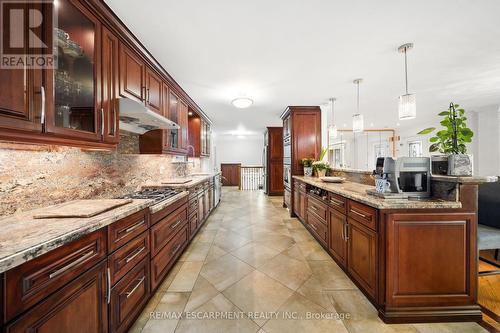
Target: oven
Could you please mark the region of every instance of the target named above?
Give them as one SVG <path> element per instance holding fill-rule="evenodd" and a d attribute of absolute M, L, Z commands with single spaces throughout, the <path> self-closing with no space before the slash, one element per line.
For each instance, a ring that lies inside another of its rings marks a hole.
<path fill-rule="evenodd" d="M 291 166 L 290 164 L 284 164 L 283 171 L 283 175 L 284 187 L 289 190 L 291 190 L 292 177 Z"/>

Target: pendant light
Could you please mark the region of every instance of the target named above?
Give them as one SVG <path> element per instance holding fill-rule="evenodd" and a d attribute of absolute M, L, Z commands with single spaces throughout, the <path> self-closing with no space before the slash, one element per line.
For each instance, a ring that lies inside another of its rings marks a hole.
<path fill-rule="evenodd" d="M 329 102 L 331 114 L 331 117 L 329 122 L 330 124 L 328 128 L 328 131 L 329 139 L 333 139 L 337 137 L 338 135 L 338 131 L 334 121 L 334 104 L 336 100 L 336 98 L 330 98 Z"/>
<path fill-rule="evenodd" d="M 362 84 L 363 79 L 357 79 L 352 82 L 357 85 L 357 113 L 353 115 L 353 132 L 356 133 L 363 132 L 364 128 L 364 122 L 363 115 L 359 113 L 361 112 L 359 111 L 360 107 L 360 91 L 359 86 L 361 82 Z"/>
<path fill-rule="evenodd" d="M 402 45 L 398 48 L 398 52 L 404 53 L 405 73 L 405 80 L 406 94 L 399 96 L 398 108 L 399 112 L 399 119 L 402 120 L 412 119 L 416 118 L 416 94 L 408 94 L 408 77 L 407 56 L 407 52 L 413 48 L 413 43 L 409 43 Z"/>

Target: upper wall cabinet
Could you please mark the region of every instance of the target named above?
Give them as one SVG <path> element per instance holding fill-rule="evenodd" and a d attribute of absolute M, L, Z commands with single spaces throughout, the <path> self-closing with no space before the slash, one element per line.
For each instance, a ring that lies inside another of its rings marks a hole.
<path fill-rule="evenodd" d="M 188 151 L 190 157 L 199 157 L 201 156 L 206 157 L 210 156 L 210 138 L 211 134 L 210 125 L 202 118 L 194 113 L 189 117 L 188 124 L 189 131 L 188 132 L 190 149 Z"/>
<path fill-rule="evenodd" d="M 117 39 L 113 36 L 113 44 L 109 55 L 109 32 L 104 33 L 101 24 L 89 10 L 78 1 L 74 0 L 59 1 L 54 13 L 57 17 L 58 26 L 54 27 L 42 25 L 40 34 L 48 46 L 53 42 L 55 68 L 31 69 L 27 68 L 11 69 L 1 69 L 0 82 L 0 139 L 37 143 L 58 144 L 94 148 L 104 148 L 113 147 L 118 141 L 117 110 L 111 99 L 116 98 L 114 88 L 115 83 L 114 78 L 117 74 Z M 46 14 L 47 8 L 39 8 Z M 109 88 L 104 92 L 104 85 Z M 31 53 L 26 49 L 25 54 Z"/>
<path fill-rule="evenodd" d="M 27 37 L 35 33 L 50 50 L 54 50 L 54 67 L 32 68 L 26 67 L 0 68 L 0 140 L 61 145 L 98 149 L 115 147 L 119 141 L 119 121 L 118 98 L 128 98 L 144 104 L 149 109 L 178 123 L 182 129 L 170 131 L 161 131 L 160 152 L 165 153 L 186 154 L 188 145 L 188 128 L 187 111 L 189 107 L 197 107 L 194 103 L 130 33 L 102 1 L 86 0 L 59 0 L 54 8 L 47 2 L 26 2 L 23 9 L 28 13 L 32 10 L 38 10 L 44 18 L 41 25 L 35 28 L 27 20 L 23 33 L 26 45 L 16 48 L 16 54 L 31 56 L 38 54 L 28 48 Z M 50 26 L 50 15 L 57 16 L 57 26 Z M 11 36 L 8 32 L 4 31 L 4 36 Z M 16 2 L 16 10 L 21 5 Z M 5 22 L 4 26 L 9 26 L 9 22 Z"/>

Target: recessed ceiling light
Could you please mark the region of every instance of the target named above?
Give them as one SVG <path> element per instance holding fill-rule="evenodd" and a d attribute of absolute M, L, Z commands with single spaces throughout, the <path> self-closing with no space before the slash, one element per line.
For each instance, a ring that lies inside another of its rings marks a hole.
<path fill-rule="evenodd" d="M 188 113 L 189 116 L 192 116 L 193 114 L 192 110 L 191 112 L 190 110 Z"/>
<path fill-rule="evenodd" d="M 253 103 L 253 100 L 249 98 L 245 97 L 241 97 L 233 100 L 232 101 L 233 106 L 237 107 L 238 108 L 246 108 L 250 107 Z"/>

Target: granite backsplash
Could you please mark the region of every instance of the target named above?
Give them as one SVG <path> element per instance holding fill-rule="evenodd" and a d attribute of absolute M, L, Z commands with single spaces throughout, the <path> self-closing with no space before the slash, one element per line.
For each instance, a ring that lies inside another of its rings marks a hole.
<path fill-rule="evenodd" d="M 0 143 L 0 218 L 18 212 L 50 205 L 76 199 L 103 198 L 110 198 L 122 195 L 136 190 L 145 182 L 175 177 L 177 165 L 172 164 L 174 157 L 169 155 L 142 155 L 138 154 L 137 138 L 130 136 L 123 136 L 118 148 L 112 151 L 88 151 L 77 148 Z M 189 172 L 200 172 L 200 159 L 190 157 L 190 163 L 181 165 Z"/>

